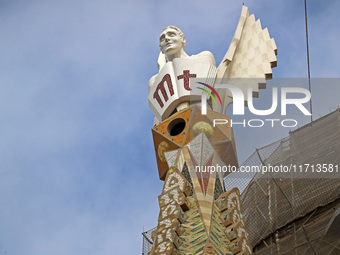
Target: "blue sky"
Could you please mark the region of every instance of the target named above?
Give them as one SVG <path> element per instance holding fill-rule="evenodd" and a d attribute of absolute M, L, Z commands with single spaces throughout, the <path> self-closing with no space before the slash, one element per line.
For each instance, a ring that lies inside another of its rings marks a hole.
<path fill-rule="evenodd" d="M 142 247 L 141 231 L 155 227 L 159 210 L 157 200 L 162 188 L 162 182 L 158 180 L 151 130 L 154 118 L 147 105 L 148 79 L 157 72 L 156 61 L 159 53 L 158 37 L 162 29 L 168 25 L 176 25 L 182 29 L 187 39 L 186 52 L 191 55 L 207 49 L 214 54 L 217 64 L 221 61 L 232 39 L 240 14 L 242 1 L 199 1 L 195 0 L 153 1 L 64 0 L 56 1 L 29 0 L 25 1 L 1 0 L 0 5 L 0 236 L 0 254 L 50 255 L 59 254 L 140 254 Z M 278 47 L 278 67 L 274 69 L 274 77 L 287 78 L 307 77 L 304 14 L 303 1 L 272 0 L 246 1 L 245 3 L 275 39 Z M 312 77 L 339 78 L 339 1 L 308 0 L 311 65 Z M 235 132 L 240 162 L 247 158 L 255 149 L 288 135 L 288 129 L 271 129 L 269 133 L 262 129 L 249 131 L 239 128 Z M 313 99 L 315 118 L 328 113 L 340 104 L 339 98 L 340 92 L 338 80 L 322 80 L 313 84 Z M 260 103 L 270 99 L 270 92 L 260 92 Z M 308 118 L 303 118 L 294 112 L 297 117 L 302 119 L 300 126 L 308 122 Z"/>

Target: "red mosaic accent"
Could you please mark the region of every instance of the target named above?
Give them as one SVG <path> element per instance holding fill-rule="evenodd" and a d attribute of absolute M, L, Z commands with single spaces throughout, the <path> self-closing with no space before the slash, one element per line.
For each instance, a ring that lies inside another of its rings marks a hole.
<path fill-rule="evenodd" d="M 196 74 L 190 74 L 190 70 L 183 70 L 183 75 L 179 75 L 177 78 L 178 80 L 183 79 L 184 79 L 184 88 L 189 91 L 191 91 L 191 88 L 189 86 L 189 79 L 192 78 L 196 78 Z"/>
<path fill-rule="evenodd" d="M 162 109 L 164 106 L 164 104 L 159 95 L 158 91 L 160 90 L 164 98 L 165 102 L 167 102 L 169 98 L 168 97 L 167 93 L 164 86 L 164 83 L 167 82 L 168 87 L 170 94 L 170 96 L 174 95 L 174 92 L 172 83 L 171 78 L 169 74 L 167 74 L 163 77 L 162 81 L 158 84 L 156 89 L 153 95 L 153 98 L 156 99 Z"/>

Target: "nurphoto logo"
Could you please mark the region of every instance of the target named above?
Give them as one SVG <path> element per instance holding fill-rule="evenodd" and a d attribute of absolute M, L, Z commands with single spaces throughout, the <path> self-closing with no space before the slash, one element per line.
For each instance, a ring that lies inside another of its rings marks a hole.
<path fill-rule="evenodd" d="M 200 82 L 196 82 L 203 85 L 212 91 L 211 93 L 206 89 L 198 87 L 197 88 L 207 92 L 202 94 L 201 99 L 201 115 L 207 115 L 207 96 L 209 95 L 217 106 L 216 100 L 213 95 L 214 93 L 218 98 L 220 103 L 222 106 L 222 101 L 216 89 L 228 89 L 232 96 L 233 100 L 233 115 L 244 115 L 244 102 L 247 101 L 249 110 L 252 114 L 259 116 L 267 116 L 273 114 L 277 109 L 279 104 L 278 89 L 277 87 L 273 87 L 272 92 L 272 104 L 269 109 L 261 110 L 255 108 L 253 104 L 253 90 L 250 86 L 247 90 L 247 94 L 245 97 L 243 90 L 239 87 L 228 84 L 216 84 L 215 89 L 207 84 Z M 297 87 L 281 87 L 281 95 L 280 100 L 281 116 L 287 116 L 287 105 L 293 105 L 306 116 L 312 115 L 309 111 L 303 104 L 311 100 L 311 94 L 309 90 Z M 299 123 L 294 119 L 264 119 L 266 120 L 258 119 L 251 119 L 246 122 L 246 120 L 239 122 L 233 124 L 240 124 L 245 127 L 247 123 L 249 127 L 260 127 L 264 126 L 265 122 L 269 122 L 273 128 L 276 122 L 281 122 L 282 127 L 296 127 Z M 219 124 L 227 124 L 229 120 L 221 119 L 214 119 L 214 127 Z M 299 94 L 299 97 L 288 98 L 288 94 Z M 231 126 L 233 125 L 232 119 L 230 122 Z"/>

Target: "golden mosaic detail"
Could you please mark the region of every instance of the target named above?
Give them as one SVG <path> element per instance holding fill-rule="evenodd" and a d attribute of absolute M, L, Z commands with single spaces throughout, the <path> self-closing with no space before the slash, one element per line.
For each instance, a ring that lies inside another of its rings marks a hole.
<path fill-rule="evenodd" d="M 193 136 L 196 136 L 203 132 L 207 137 L 208 139 L 212 138 L 212 137 L 214 133 L 212 126 L 208 123 L 203 121 L 198 121 L 192 128 L 192 132 Z"/>
<path fill-rule="evenodd" d="M 159 145 L 157 151 L 158 156 L 161 161 L 161 162 L 166 163 L 166 159 L 164 153 L 165 152 L 169 151 L 170 150 L 170 146 L 166 141 L 162 141 Z"/>

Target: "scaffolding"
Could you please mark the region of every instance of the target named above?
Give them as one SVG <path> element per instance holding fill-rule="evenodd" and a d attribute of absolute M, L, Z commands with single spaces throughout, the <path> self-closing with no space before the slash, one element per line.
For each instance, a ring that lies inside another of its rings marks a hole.
<path fill-rule="evenodd" d="M 340 200 L 340 172 L 338 168 L 340 164 L 340 112 L 337 110 L 297 130 L 290 132 L 289 137 L 280 140 L 277 147 L 273 145 L 257 150 L 253 157 L 257 156 L 262 166 L 285 166 L 292 171 L 286 173 L 276 172 L 256 173 L 242 194 L 242 210 L 245 220 L 245 224 L 250 236 L 250 241 L 254 248 L 254 254 L 340 254 L 340 226 L 339 222 Z M 327 230 L 331 227 L 339 230 L 331 233 Z"/>

